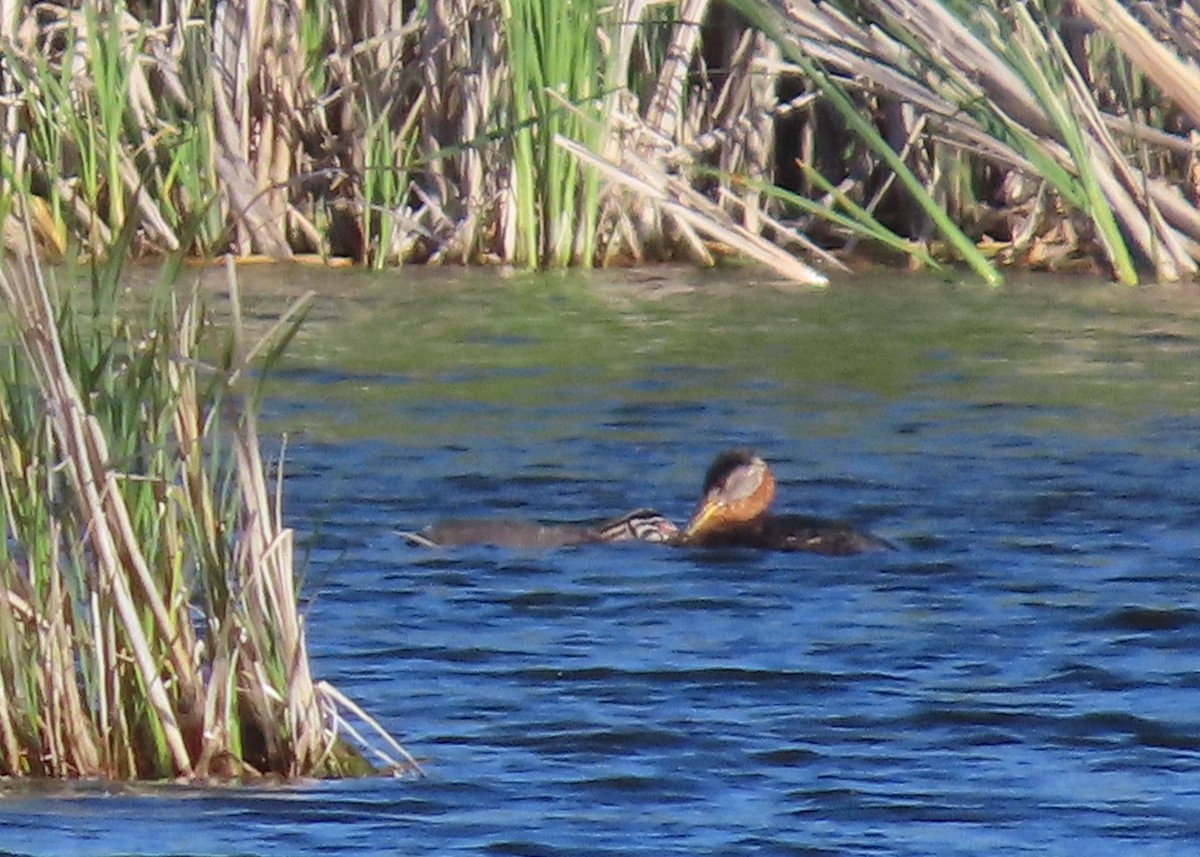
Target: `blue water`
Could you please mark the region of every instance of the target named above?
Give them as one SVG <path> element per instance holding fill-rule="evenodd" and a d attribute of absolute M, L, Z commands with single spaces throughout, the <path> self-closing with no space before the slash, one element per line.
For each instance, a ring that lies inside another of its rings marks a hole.
<path fill-rule="evenodd" d="M 731 314 L 715 299 L 670 292 L 644 300 L 620 290 L 599 321 L 559 294 L 548 306 L 517 286 L 474 293 L 482 309 L 455 344 L 441 341 L 446 315 L 400 296 L 369 293 L 369 316 L 395 305 L 398 340 L 424 324 L 431 340 L 421 357 L 383 358 L 404 348 L 373 334 L 370 355 L 350 355 L 337 343 L 366 336 L 337 327 L 300 343 L 267 404 L 268 425 L 287 434 L 286 515 L 310 549 L 304 577 L 314 669 L 377 716 L 423 763 L 427 776 L 252 788 L 84 787 L 10 790 L 0 800 L 0 851 L 28 854 L 424 854 L 1181 855 L 1200 849 L 1200 415 L 1194 407 L 1200 324 L 1186 305 L 1099 288 L 1056 294 L 1014 287 L 1002 295 L 927 285 L 906 296 L 876 283 L 819 296 L 770 293 Z M 776 470 L 779 509 L 849 518 L 901 545 L 900 551 L 841 559 L 738 551 L 705 552 L 639 544 L 527 552 L 480 547 L 440 553 L 411 546 L 395 534 L 452 514 L 579 522 L 650 504 L 680 522 L 692 511 L 709 457 L 730 444 L 752 445 Z"/>

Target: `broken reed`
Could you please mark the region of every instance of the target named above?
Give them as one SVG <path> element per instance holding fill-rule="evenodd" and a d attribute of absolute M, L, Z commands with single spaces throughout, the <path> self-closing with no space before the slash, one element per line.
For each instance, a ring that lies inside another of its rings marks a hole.
<path fill-rule="evenodd" d="M 1200 260 L 1195 154 L 1189 135 L 1200 120 L 1200 81 L 1188 58 L 1200 52 L 1200 23 L 1188 4 L 1146 3 L 1129 8 L 1112 0 L 959 3 L 898 0 L 782 4 L 765 0 L 617 0 L 501 0 L 360 4 L 357 0 L 209 5 L 170 0 L 134 7 L 115 0 L 82 5 L 39 3 L 36 28 L 0 20 L 0 119 L 7 140 L 28 139 L 32 183 L 40 201 L 32 217 L 41 245 L 61 250 L 75 240 L 102 254 L 124 216 L 138 218 L 140 250 L 345 256 L 375 266 L 404 262 L 505 262 L 539 266 L 684 257 L 711 264 L 714 240 L 809 282 L 821 276 L 783 257 L 861 241 L 880 242 L 928 265 L 928 251 L 968 261 L 982 277 L 995 282 L 994 261 L 1052 266 L 1076 256 L 1096 256 L 1118 279 L 1190 277 Z M 0 197 L 22 182 L 8 150 L 0 152 Z"/>
<path fill-rule="evenodd" d="M 335 776 L 366 773 L 373 768 L 340 734 L 354 705 L 312 678 L 293 565 L 293 533 L 280 521 L 279 498 L 269 492 L 248 393 L 250 358 L 265 349 L 275 354 L 299 322 L 295 307 L 257 347 L 245 344 L 235 323 L 235 336 L 215 350 L 219 364 L 205 368 L 200 353 L 212 351 L 212 331 L 194 299 L 179 307 L 173 298 L 159 300 L 147 326 L 123 320 L 115 305 L 120 265 L 92 269 L 91 309 L 55 292 L 32 257 L 20 257 L 0 269 L 0 294 L 9 313 L 0 376 L 0 740 L 0 776 L 128 779 Z M 383 766 L 405 771 L 412 761 L 384 736 L 393 756 L 381 755 Z"/>

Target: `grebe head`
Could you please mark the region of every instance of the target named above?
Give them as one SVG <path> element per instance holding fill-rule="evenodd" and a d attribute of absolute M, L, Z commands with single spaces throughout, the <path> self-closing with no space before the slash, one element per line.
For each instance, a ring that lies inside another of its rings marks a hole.
<path fill-rule="evenodd" d="M 775 480 L 764 460 L 748 450 L 738 449 L 720 453 L 706 472 L 700 507 L 684 530 L 683 539 L 688 540 L 704 533 L 750 522 L 764 514 L 775 496 Z"/>

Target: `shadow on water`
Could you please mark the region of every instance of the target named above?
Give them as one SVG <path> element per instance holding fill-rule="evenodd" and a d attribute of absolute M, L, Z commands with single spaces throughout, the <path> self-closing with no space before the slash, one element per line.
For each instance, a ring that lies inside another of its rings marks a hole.
<path fill-rule="evenodd" d="M 819 292 L 787 290 L 713 274 L 661 271 L 499 279 L 492 273 L 288 273 L 289 281 L 246 282 L 263 319 L 289 294 L 316 286 L 318 307 L 269 391 L 267 427 L 287 434 L 286 512 L 310 552 L 305 578 L 316 670 L 379 716 L 423 761 L 431 776 L 419 781 L 374 780 L 249 790 L 73 789 L 51 795 L 15 790 L 1 804 L 6 848 L 29 854 L 443 853 L 532 854 L 966 854 L 1183 853 L 1200 843 L 1199 607 L 1194 580 L 1200 545 L 1200 419 L 1196 415 L 1200 306 L 1189 294 L 1030 279 L 994 293 L 972 285 L 870 277 Z M 708 459 L 727 445 L 751 445 L 774 465 L 780 509 L 848 518 L 901 544 L 902 550 L 833 560 L 801 554 L 682 550 L 647 544 L 588 545 L 548 551 L 418 549 L 396 535 L 447 516 L 517 517 L 569 524 L 651 505 L 678 522 L 692 513 Z"/>

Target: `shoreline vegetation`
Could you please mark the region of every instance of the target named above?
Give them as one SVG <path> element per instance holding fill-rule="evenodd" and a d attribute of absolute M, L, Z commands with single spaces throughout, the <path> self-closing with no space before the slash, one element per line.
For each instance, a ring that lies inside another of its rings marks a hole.
<path fill-rule="evenodd" d="M 0 776 L 243 782 L 264 777 L 295 778 L 419 772 L 418 764 L 352 701 L 311 673 L 294 559 L 294 533 L 281 522 L 281 479 L 271 486 L 254 425 L 257 385 L 302 318 L 304 305 L 294 306 L 257 342 L 246 342 L 238 311 L 237 282 L 230 265 L 229 286 L 234 312 L 233 333 L 220 343 L 196 298 L 177 299 L 167 278 L 146 324 L 123 321 L 115 305 L 121 286 L 120 264 L 91 268 L 90 307 L 73 288 L 58 291 L 32 255 L 0 266 L 0 292 L 10 321 L 0 340 L 17 344 L 0 350 L 0 693 Z"/>
<path fill-rule="evenodd" d="M 305 254 L 377 267 L 406 263 L 499 263 L 538 268 L 685 260 L 712 265 L 725 254 L 744 255 L 809 284 L 864 252 L 894 265 L 964 264 L 992 283 L 1005 265 L 1099 271 L 1123 283 L 1192 279 L 1200 259 L 1200 183 L 1195 130 L 1200 117 L 1200 18 L 1191 4 L 1102 0 L 959 3 L 952 0 L 684 0 L 651 3 L 644 0 L 422 0 L 418 2 L 100 0 L 87 3 L 12 4 L 0 27 L 0 217 L 5 247 L 19 247 L 26 233 L 12 200 L 27 194 L 35 250 L 59 258 L 73 248 L 105 258 L 130 220 L 137 254 L 293 258 Z"/>

